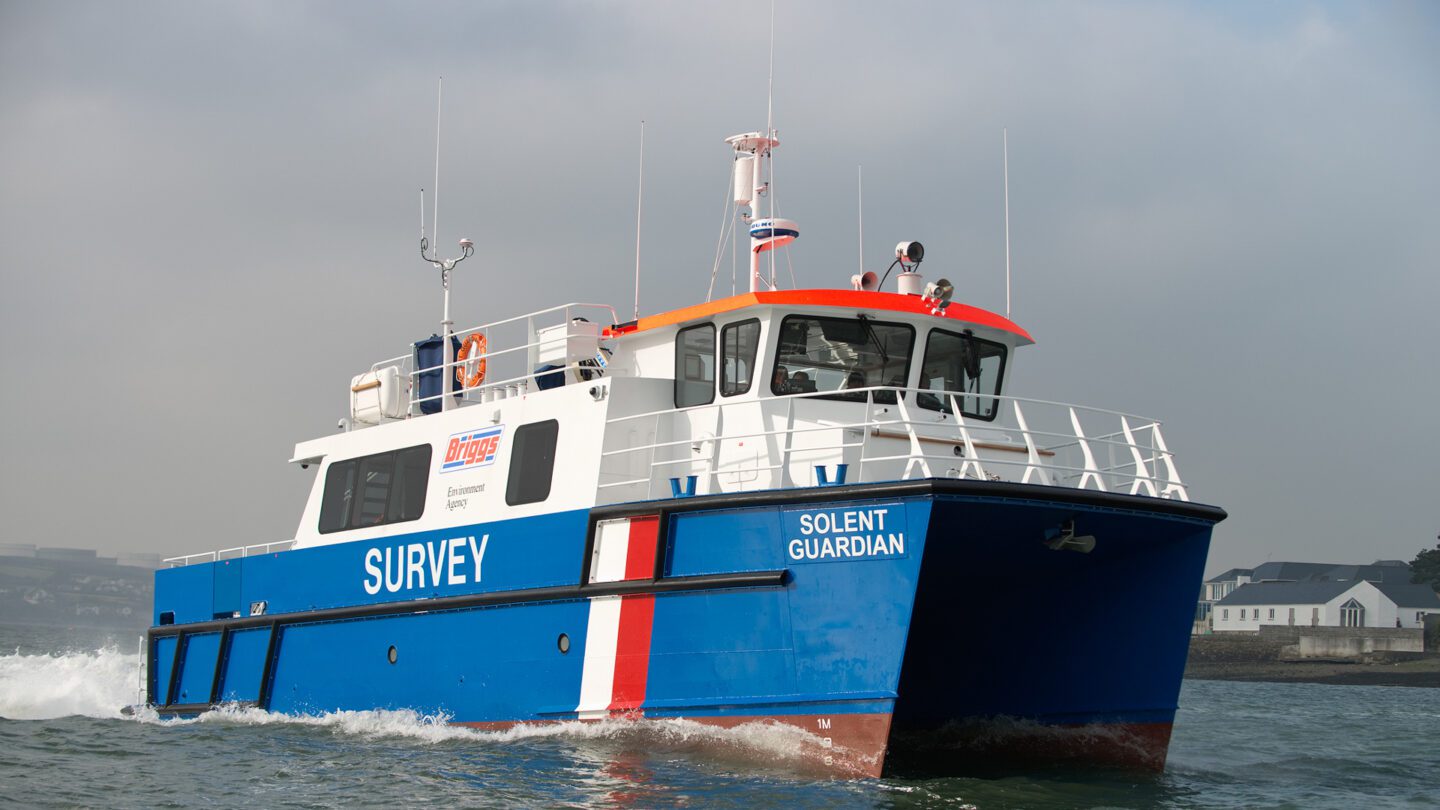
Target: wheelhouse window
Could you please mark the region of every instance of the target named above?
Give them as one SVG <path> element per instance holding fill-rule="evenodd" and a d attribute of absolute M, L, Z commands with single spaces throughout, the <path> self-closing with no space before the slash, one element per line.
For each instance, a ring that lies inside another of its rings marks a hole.
<path fill-rule="evenodd" d="M 747 393 L 751 388 L 760 330 L 760 323 L 758 318 L 728 325 L 721 330 L 722 359 L 720 392 L 723 397 Z"/>
<path fill-rule="evenodd" d="M 915 331 L 909 325 L 874 321 L 864 316 L 852 319 L 805 316 L 789 316 L 782 321 L 775 367 L 772 371 L 771 392 L 778 395 L 824 392 L 833 392 L 823 398 L 866 402 L 867 392 L 849 390 L 880 386 L 904 387 L 907 383 Z M 895 403 L 893 390 L 874 393 L 874 402 Z"/>
<path fill-rule="evenodd" d="M 429 444 L 331 463 L 327 469 L 318 528 L 321 534 L 415 520 L 422 517 L 428 483 L 431 448 Z"/>
<path fill-rule="evenodd" d="M 558 421 L 553 419 L 520 426 L 514 434 L 505 503 L 512 506 L 544 501 L 551 492 L 558 436 Z"/>
<path fill-rule="evenodd" d="M 708 404 L 715 399 L 715 328 L 713 324 L 702 324 L 680 330 L 677 334 L 675 349 L 675 406 L 680 408 Z"/>
<path fill-rule="evenodd" d="M 1005 368 L 1007 352 L 1003 344 L 976 337 L 967 330 L 960 333 L 937 329 L 931 331 L 922 364 L 919 387 L 947 393 L 941 394 L 922 394 L 917 397 L 917 404 L 926 409 L 952 413 L 957 402 L 963 416 L 988 421 L 996 419 L 999 403 L 998 398 Z"/>

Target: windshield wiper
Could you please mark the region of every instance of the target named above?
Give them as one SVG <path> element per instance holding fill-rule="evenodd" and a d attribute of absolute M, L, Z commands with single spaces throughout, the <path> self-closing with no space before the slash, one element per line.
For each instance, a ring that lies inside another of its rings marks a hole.
<path fill-rule="evenodd" d="M 882 361 L 882 372 L 888 365 L 888 355 L 873 328 L 870 324 L 866 315 L 858 315 L 858 319 L 865 328 L 867 334 L 879 353 Z"/>

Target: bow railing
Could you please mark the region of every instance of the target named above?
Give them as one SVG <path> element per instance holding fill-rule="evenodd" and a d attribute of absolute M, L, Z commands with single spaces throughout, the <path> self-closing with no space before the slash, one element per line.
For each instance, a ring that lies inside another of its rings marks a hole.
<path fill-rule="evenodd" d="M 653 411 L 608 419 L 597 501 L 603 503 L 660 497 L 670 493 L 698 494 L 845 483 L 866 483 L 924 478 L 965 478 L 1097 490 L 1188 501 L 1188 494 L 1157 420 L 1126 413 L 1049 401 L 1005 396 L 981 397 L 993 421 L 964 414 L 979 403 L 974 393 L 913 388 L 875 387 L 845 391 L 849 401 L 838 401 L 835 391 Z"/>

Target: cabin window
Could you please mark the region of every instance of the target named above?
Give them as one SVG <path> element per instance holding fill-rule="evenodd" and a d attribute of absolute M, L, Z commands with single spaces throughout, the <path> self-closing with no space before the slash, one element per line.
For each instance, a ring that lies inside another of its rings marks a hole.
<path fill-rule="evenodd" d="M 379 525 L 385 521 L 391 485 L 394 478 L 394 458 L 386 455 L 363 458 L 359 463 L 359 474 L 356 480 L 356 496 L 352 503 L 351 527 Z"/>
<path fill-rule="evenodd" d="M 989 421 L 996 419 L 999 403 L 997 399 L 1006 363 L 1006 347 L 1002 344 L 976 337 L 968 331 L 960 333 L 936 329 L 930 333 L 922 366 L 919 387 L 947 393 L 943 394 L 922 394 L 917 397 L 917 404 L 926 409 L 952 413 L 957 402 L 964 416 Z"/>
<path fill-rule="evenodd" d="M 720 391 L 722 396 L 731 396 L 747 393 L 751 387 L 760 331 L 760 321 L 754 319 L 727 325 L 721 331 L 722 354 Z"/>
<path fill-rule="evenodd" d="M 428 483 L 431 447 L 427 444 L 414 447 L 331 463 L 327 470 L 323 491 L 318 531 L 323 534 L 339 531 L 415 520 L 422 517 Z"/>
<path fill-rule="evenodd" d="M 675 370 L 675 406 L 680 408 L 708 404 L 714 400 L 715 382 L 715 328 L 713 324 L 703 324 L 678 331 L 676 341 Z"/>
<path fill-rule="evenodd" d="M 520 426 L 516 431 L 512 441 L 511 458 L 506 496 L 507 504 L 514 506 L 547 500 L 551 490 L 558 435 L 558 420 L 547 420 Z"/>
<path fill-rule="evenodd" d="M 772 373 L 771 392 L 778 395 L 831 392 L 823 398 L 866 402 L 867 392 L 848 393 L 846 390 L 880 386 L 904 387 L 907 383 L 915 329 L 907 325 L 874 321 L 864 316 L 852 319 L 802 316 L 789 316 L 781 323 L 776 365 Z M 895 403 L 894 391 L 874 392 L 874 402 Z"/>
<path fill-rule="evenodd" d="M 389 514 L 401 515 L 403 520 L 418 519 L 423 513 L 429 475 L 430 453 L 430 445 L 397 453 L 395 472 L 395 482 L 389 493 Z"/>

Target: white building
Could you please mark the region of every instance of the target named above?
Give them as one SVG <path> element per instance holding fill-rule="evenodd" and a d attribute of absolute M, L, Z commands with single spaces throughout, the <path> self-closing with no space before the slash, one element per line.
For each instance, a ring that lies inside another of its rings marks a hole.
<path fill-rule="evenodd" d="M 1215 603 L 1227 596 L 1240 585 L 1250 582 L 1253 573 L 1252 569 L 1234 568 L 1207 580 L 1202 586 L 1192 627 L 1192 634 L 1200 635 L 1211 632 L 1211 617 Z"/>
<path fill-rule="evenodd" d="M 1235 568 L 1206 580 L 1201 600 L 1212 604 L 1226 597 L 1238 587 L 1251 582 L 1254 573 L 1253 569 L 1247 569 Z"/>
<path fill-rule="evenodd" d="M 1409 569 L 1405 566 L 1403 582 L 1398 575 L 1375 581 L 1364 578 L 1330 578 L 1283 582 L 1252 582 L 1239 587 L 1214 605 L 1211 620 L 1215 631 L 1256 631 L 1262 626 L 1405 628 L 1423 628 L 1425 615 L 1440 615 L 1440 596 L 1429 585 L 1409 583 Z M 1337 566 L 1335 572 L 1349 573 L 1343 569 L 1372 568 L 1376 566 Z"/>

